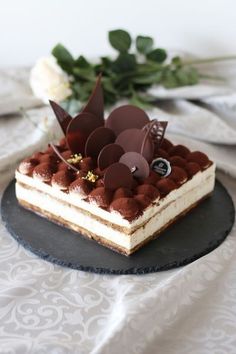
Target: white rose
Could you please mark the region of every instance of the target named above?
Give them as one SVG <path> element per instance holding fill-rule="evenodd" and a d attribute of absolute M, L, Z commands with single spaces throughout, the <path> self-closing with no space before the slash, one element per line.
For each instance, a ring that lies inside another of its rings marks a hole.
<path fill-rule="evenodd" d="M 70 87 L 69 78 L 68 76 L 61 68 L 57 63 L 56 58 L 52 56 L 40 58 L 32 69 L 30 75 L 30 85 L 35 96 L 42 100 L 44 103 L 48 103 L 48 99 L 54 100 L 59 102 L 70 96 L 72 92 Z"/>

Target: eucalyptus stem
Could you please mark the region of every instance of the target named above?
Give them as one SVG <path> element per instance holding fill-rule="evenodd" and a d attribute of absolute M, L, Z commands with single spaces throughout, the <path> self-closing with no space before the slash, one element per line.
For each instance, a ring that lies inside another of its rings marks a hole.
<path fill-rule="evenodd" d="M 188 61 L 183 61 L 183 65 L 187 66 L 188 65 L 193 65 L 200 64 L 211 63 L 225 61 L 236 60 L 236 55 L 232 55 L 230 56 L 226 56 L 214 57 L 201 59 L 197 59 Z"/>
<path fill-rule="evenodd" d="M 207 75 L 199 73 L 199 78 L 203 79 L 207 79 L 217 81 L 226 82 L 227 80 L 225 78 L 218 76 Z"/>

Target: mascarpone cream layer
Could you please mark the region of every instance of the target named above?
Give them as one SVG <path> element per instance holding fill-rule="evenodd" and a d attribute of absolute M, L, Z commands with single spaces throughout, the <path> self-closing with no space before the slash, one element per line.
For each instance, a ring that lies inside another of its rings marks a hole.
<path fill-rule="evenodd" d="M 74 206 L 54 198 L 50 195 L 35 189 L 26 189 L 23 185 L 16 183 L 16 193 L 18 198 L 47 211 L 67 221 L 82 227 L 90 232 L 123 248 L 128 252 L 147 239 L 147 238 L 156 233 L 177 216 L 213 190 L 215 181 L 214 176 L 208 176 L 202 183 L 191 190 L 181 195 L 178 199 L 172 200 L 168 206 L 162 208 L 159 213 L 147 221 L 145 225 L 138 228 L 133 233 L 128 235 L 121 231 L 113 229 L 111 226 L 102 223 L 95 219 L 95 218 L 81 212 Z M 157 211 L 157 206 L 153 208 Z"/>
<path fill-rule="evenodd" d="M 144 210 L 143 214 L 131 221 L 124 219 L 120 213 L 114 211 L 110 212 L 99 207 L 94 203 L 85 201 L 79 198 L 78 194 L 74 193 L 66 193 L 36 179 L 19 173 L 19 171 L 16 171 L 16 177 L 17 181 L 42 192 L 44 192 L 55 198 L 75 206 L 88 212 L 108 222 L 118 225 L 118 226 L 127 228 L 127 232 L 131 233 L 137 228 L 144 223 L 170 203 L 175 200 L 180 198 L 182 195 L 187 193 L 196 187 L 200 189 L 202 188 L 202 183 L 209 178 L 215 178 L 215 166 L 213 163 L 209 168 L 202 172 L 198 172 L 193 178 L 189 180 L 177 189 L 169 193 L 166 197 L 159 200 L 154 200 L 152 204 Z M 28 200 L 30 204 L 35 204 L 29 200 Z M 44 207 L 44 204 L 40 205 Z"/>

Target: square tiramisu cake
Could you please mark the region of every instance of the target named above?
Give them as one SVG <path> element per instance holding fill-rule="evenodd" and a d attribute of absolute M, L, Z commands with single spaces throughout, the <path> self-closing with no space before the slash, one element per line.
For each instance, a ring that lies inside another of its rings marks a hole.
<path fill-rule="evenodd" d="M 146 113 L 139 108 L 129 105 L 122 106 L 112 111 L 106 120 L 104 120 L 103 95 L 101 84 L 101 77 L 99 77 L 94 90 L 84 110 L 73 118 L 55 102 L 50 103 L 65 136 L 57 145 L 50 144 L 44 152 L 37 152 L 21 162 L 16 172 L 16 193 L 19 203 L 24 207 L 68 228 L 72 229 L 114 250 L 126 255 L 130 255 L 158 235 L 173 222 L 196 206 L 202 200 L 211 194 L 214 188 L 215 176 L 215 165 L 204 153 L 197 151 L 192 152 L 184 145 L 174 145 L 164 137 L 167 123 L 156 119 L 150 120 Z"/>

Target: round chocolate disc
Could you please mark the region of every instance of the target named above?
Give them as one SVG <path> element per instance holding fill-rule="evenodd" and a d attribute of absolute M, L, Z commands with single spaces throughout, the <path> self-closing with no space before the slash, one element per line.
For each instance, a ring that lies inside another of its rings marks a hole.
<path fill-rule="evenodd" d="M 84 155 L 86 141 L 91 132 L 100 126 L 101 126 L 101 122 L 99 118 L 98 118 L 94 115 L 90 113 L 81 113 L 75 117 L 70 123 L 67 129 L 66 140 L 67 138 L 67 143 L 72 153 L 80 153 Z"/>
<path fill-rule="evenodd" d="M 140 154 L 136 152 L 128 152 L 121 156 L 121 157 L 119 161 L 127 166 L 128 166 L 134 177 L 142 179 L 144 179 L 148 177 L 150 172 L 150 168 L 148 163 L 146 159 Z"/>
<path fill-rule="evenodd" d="M 95 129 L 89 136 L 86 142 L 85 149 L 85 155 L 91 157 L 97 158 L 102 148 L 107 145 L 113 143 L 115 139 L 115 135 L 113 131 L 111 129 L 103 127 L 98 127 L 100 128 Z"/>
<path fill-rule="evenodd" d="M 122 132 L 127 129 L 135 128 L 140 129 L 144 127 L 149 121 L 149 118 L 147 114 L 141 109 L 137 107 L 130 105 L 125 105 L 117 108 L 112 111 L 106 121 L 106 127 L 107 127 L 113 130 L 117 136 Z"/>
<path fill-rule="evenodd" d="M 97 159 L 98 167 L 101 169 L 99 170 L 103 170 L 114 163 L 119 161 L 120 158 L 125 152 L 121 146 L 116 144 L 109 144 L 105 146 L 104 146 L 102 150 L 100 152 L 98 156 L 98 161 Z"/>
<path fill-rule="evenodd" d="M 140 129 L 128 129 L 119 134 L 119 135 L 116 140 L 116 144 L 120 145 L 125 151 L 126 152 L 136 152 L 141 153 L 148 162 L 151 162 L 153 158 L 154 152 L 154 145 L 150 137 L 147 137 L 145 131 Z M 143 144 L 144 139 L 145 139 L 145 143 Z"/>
<path fill-rule="evenodd" d="M 108 167 L 104 175 L 104 184 L 105 188 L 112 190 L 116 190 L 116 189 L 121 187 L 126 188 L 130 188 L 132 187 L 133 179 L 132 173 L 128 167 L 122 163 L 117 162 Z"/>

